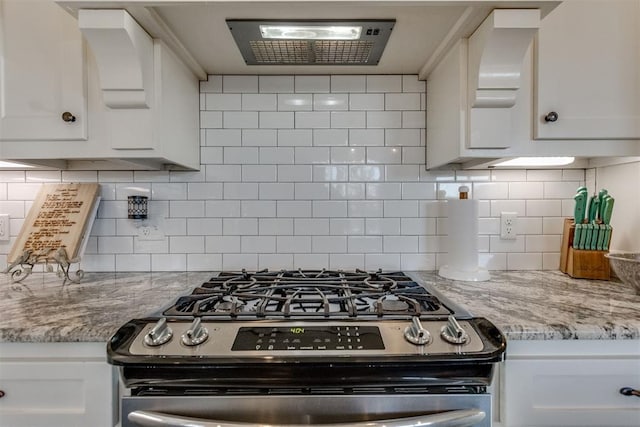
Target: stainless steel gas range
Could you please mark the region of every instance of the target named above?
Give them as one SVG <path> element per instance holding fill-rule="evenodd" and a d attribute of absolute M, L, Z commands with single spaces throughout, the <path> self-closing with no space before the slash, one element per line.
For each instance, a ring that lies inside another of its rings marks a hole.
<path fill-rule="evenodd" d="M 491 396 L 488 391 L 496 363 L 503 360 L 507 342 L 499 330 L 486 319 L 474 317 L 403 272 L 326 271 L 320 270 L 266 271 L 255 272 L 222 272 L 151 317 L 131 320 L 117 331 L 108 343 L 108 360 L 120 368 L 122 426 L 202 427 L 297 426 L 386 426 L 489 427 L 491 423 Z"/>

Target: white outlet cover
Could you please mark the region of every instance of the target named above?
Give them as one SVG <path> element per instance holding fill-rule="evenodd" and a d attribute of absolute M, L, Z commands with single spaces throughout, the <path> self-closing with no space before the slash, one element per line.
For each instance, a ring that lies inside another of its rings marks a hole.
<path fill-rule="evenodd" d="M 504 240 L 515 240 L 517 235 L 517 212 L 501 212 L 500 221 L 500 238 Z"/>

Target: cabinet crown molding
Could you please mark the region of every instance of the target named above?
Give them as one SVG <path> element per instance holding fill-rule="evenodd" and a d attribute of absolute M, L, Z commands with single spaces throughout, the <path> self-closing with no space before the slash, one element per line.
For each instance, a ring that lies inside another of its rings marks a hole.
<path fill-rule="evenodd" d="M 497 9 L 491 13 L 469 39 L 468 62 L 468 75 L 469 101 L 470 107 L 483 108 L 510 108 L 515 104 L 517 91 L 520 87 L 522 63 L 528 48 L 540 25 L 540 11 L 536 9 Z"/>
<path fill-rule="evenodd" d="M 113 9 L 106 10 L 94 9 L 79 9 L 78 14 L 78 25 L 94 53 L 98 67 L 103 98 L 105 105 L 112 108 L 150 108 L 153 101 L 154 75 L 154 53 L 153 40 L 136 22 L 125 10 Z"/>

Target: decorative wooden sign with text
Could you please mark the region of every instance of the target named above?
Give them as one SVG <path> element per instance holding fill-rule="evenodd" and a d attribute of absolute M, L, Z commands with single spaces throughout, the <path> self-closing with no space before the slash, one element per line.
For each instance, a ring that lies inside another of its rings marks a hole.
<path fill-rule="evenodd" d="M 21 229 L 20 233 L 8 257 L 8 263 L 13 262 L 21 257 L 25 251 L 30 251 L 34 254 L 40 254 L 44 256 L 61 248 L 65 250 L 69 261 L 81 255 L 80 251 L 84 235 L 90 232 L 87 228 L 90 216 L 94 214 L 94 208 L 99 192 L 99 185 L 95 183 L 67 183 L 65 184 L 44 184 L 37 195 Z"/>

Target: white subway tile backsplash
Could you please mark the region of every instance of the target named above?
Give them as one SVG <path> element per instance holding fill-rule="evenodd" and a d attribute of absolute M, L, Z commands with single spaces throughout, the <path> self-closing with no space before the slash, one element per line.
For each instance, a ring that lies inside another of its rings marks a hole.
<path fill-rule="evenodd" d="M 400 234 L 401 227 L 401 223 L 400 218 L 367 218 L 365 224 L 365 234 L 370 235 L 396 235 Z"/>
<path fill-rule="evenodd" d="M 382 236 L 349 236 L 347 244 L 349 253 L 373 253 L 382 252 Z"/>
<path fill-rule="evenodd" d="M 259 235 L 293 235 L 293 228 L 294 220 L 290 218 L 259 218 Z"/>
<path fill-rule="evenodd" d="M 420 146 L 420 129 L 385 129 L 385 146 L 400 146 L 404 147 L 415 146 Z"/>
<path fill-rule="evenodd" d="M 366 112 L 350 111 L 333 111 L 330 113 L 331 127 L 334 128 L 364 128 L 366 125 Z"/>
<path fill-rule="evenodd" d="M 348 203 L 348 217 L 371 217 L 378 218 L 383 216 L 383 201 L 365 200 L 350 200 Z"/>
<path fill-rule="evenodd" d="M 276 217 L 276 202 L 269 200 L 263 200 L 255 201 L 251 200 L 241 201 L 241 217 L 254 217 L 261 218 Z"/>
<path fill-rule="evenodd" d="M 402 128 L 402 116 L 401 112 L 397 111 L 366 111 L 366 128 Z"/>
<path fill-rule="evenodd" d="M 278 111 L 311 111 L 313 108 L 313 94 L 278 94 Z"/>
<path fill-rule="evenodd" d="M 331 92 L 336 93 L 349 93 L 366 92 L 366 80 L 364 75 L 330 75 Z"/>
<path fill-rule="evenodd" d="M 339 110 L 347 110 L 349 107 L 348 94 L 315 94 L 313 97 L 313 110 L 319 111 L 320 110 L 334 111 Z"/>
<path fill-rule="evenodd" d="M 420 110 L 420 94 L 416 93 L 389 93 L 385 95 L 385 110 Z"/>
<path fill-rule="evenodd" d="M 327 182 L 332 181 L 347 181 L 349 174 L 349 170 L 347 165 L 313 165 L 313 181 L 323 181 Z M 304 180 L 296 180 L 299 181 L 306 181 Z M 312 166 L 307 166 L 310 168 Z M 306 165 L 303 167 L 307 167 Z"/>
<path fill-rule="evenodd" d="M 258 198 L 258 183 L 241 183 L 225 182 L 223 185 L 223 191 L 224 199 L 231 200 L 256 199 Z"/>
<path fill-rule="evenodd" d="M 401 149 L 397 147 L 366 147 L 366 163 L 385 164 L 401 164 Z"/>
<path fill-rule="evenodd" d="M 288 217 L 292 218 L 303 217 L 311 217 L 312 211 L 312 205 L 311 201 L 277 201 L 277 217 Z"/>
<path fill-rule="evenodd" d="M 223 128 L 237 128 L 241 129 L 246 128 L 258 128 L 259 119 L 258 121 L 259 113 L 257 112 L 249 112 L 223 111 Z"/>
<path fill-rule="evenodd" d="M 311 236 L 277 236 L 276 249 L 278 253 L 311 253 Z"/>
<path fill-rule="evenodd" d="M 207 217 L 221 218 L 228 217 L 239 217 L 241 210 L 241 202 L 236 200 L 217 200 L 215 201 L 207 201 L 205 206 L 206 212 Z"/>
<path fill-rule="evenodd" d="M 240 252 L 240 242 L 241 240 L 239 235 L 225 236 L 214 236 L 206 236 L 205 241 L 206 253 L 236 253 Z"/>
<path fill-rule="evenodd" d="M 555 216 L 553 217 L 561 216 L 562 210 L 562 204 L 560 200 L 526 200 L 526 215 L 532 217 L 540 217 Z M 519 215 L 524 215 L 524 213 L 519 213 Z"/>
<path fill-rule="evenodd" d="M 330 128 L 330 112 L 315 112 L 295 111 L 295 128 Z"/>
<path fill-rule="evenodd" d="M 347 251 L 347 236 L 312 236 L 312 252 L 317 253 L 332 253 L 341 252 L 343 253 Z"/>
<path fill-rule="evenodd" d="M 312 146 L 312 130 L 288 129 L 278 129 L 278 146 Z"/>
<path fill-rule="evenodd" d="M 169 243 L 170 253 L 200 253 L 204 252 L 205 244 L 205 240 L 204 236 L 173 236 L 169 238 Z"/>
<path fill-rule="evenodd" d="M 221 94 L 216 93 L 212 94 L 206 94 L 205 99 L 206 110 L 211 111 L 240 111 L 242 106 L 242 100 L 241 95 L 237 94 Z"/>
<path fill-rule="evenodd" d="M 313 129 L 313 146 L 347 146 L 349 143 L 349 133 L 347 129 Z"/>
<path fill-rule="evenodd" d="M 401 199 L 401 183 L 366 183 L 366 199 Z"/>
<path fill-rule="evenodd" d="M 258 163 L 258 157 L 259 149 L 256 147 L 224 147 L 223 156 L 223 160 L 225 164 L 254 164 Z"/>
<path fill-rule="evenodd" d="M 347 201 L 312 201 L 312 211 L 313 217 L 322 217 L 326 218 L 339 217 L 347 217 Z"/>
<path fill-rule="evenodd" d="M 259 80 L 259 93 L 273 93 L 277 94 L 284 93 L 292 93 L 294 90 L 294 80 L 293 76 L 258 76 Z"/>
<path fill-rule="evenodd" d="M 384 217 L 417 217 L 419 212 L 418 204 L 418 200 L 384 200 Z"/>
<path fill-rule="evenodd" d="M 100 182 L 102 199 L 82 265 L 86 271 L 213 271 L 222 269 L 301 268 L 434 269 L 445 261 L 446 197 L 458 197 L 458 186 L 471 185 L 471 197 L 479 201 L 479 263 L 490 269 L 557 269 L 563 218 L 573 214 L 573 195 L 580 184 L 595 182 L 594 173 L 578 169 L 556 170 L 493 170 L 425 171 L 425 84 L 417 75 L 212 76 L 200 85 L 201 171 L 0 171 L 0 213 L 10 213 L 14 240 L 41 182 Z M 136 224 L 127 219 L 127 195 L 144 194 L 150 196 L 148 223 L 161 229 L 166 237 L 156 241 L 140 241 Z M 516 241 L 499 239 L 499 215 L 506 210 L 519 214 Z"/>
<path fill-rule="evenodd" d="M 258 76 L 245 76 L 223 75 L 222 86 L 223 92 L 228 93 L 258 93 Z"/>
<path fill-rule="evenodd" d="M 265 200 L 285 200 L 294 199 L 294 183 L 260 183 L 259 186 L 260 199 Z"/>
<path fill-rule="evenodd" d="M 331 147 L 331 157 L 330 159 L 332 164 L 346 164 L 365 163 L 366 159 L 366 149 L 363 147 Z"/>
<path fill-rule="evenodd" d="M 335 183 L 331 184 L 330 193 L 330 198 L 333 199 L 350 200 L 365 199 L 365 183 Z"/>
<path fill-rule="evenodd" d="M 349 98 L 349 109 L 353 111 L 361 110 L 362 111 L 367 111 L 384 110 L 384 103 L 385 101 L 384 94 L 379 93 L 377 94 L 351 94 Z"/>
<path fill-rule="evenodd" d="M 330 76 L 326 75 L 311 76 L 301 75 L 297 75 L 294 77 L 295 81 L 295 93 L 328 93 L 330 90 Z"/>
<path fill-rule="evenodd" d="M 277 110 L 277 98 L 276 94 L 243 94 L 241 100 L 241 107 L 243 111 L 273 111 Z"/>
<path fill-rule="evenodd" d="M 294 164 L 294 154 L 295 152 L 293 147 L 260 147 L 259 152 L 260 158 L 260 163 L 265 164 L 271 165 L 286 164 Z"/>
<path fill-rule="evenodd" d="M 294 221 L 294 235 L 315 236 L 323 236 L 329 234 L 329 218 L 295 218 Z"/>
<path fill-rule="evenodd" d="M 322 166 L 300 165 L 277 165 L 277 177 L 279 182 L 305 182 L 314 180 L 314 175 L 313 177 L 315 167 L 324 167 Z"/>
<path fill-rule="evenodd" d="M 384 136 L 384 129 L 349 129 L 348 138 L 348 144 L 351 146 L 383 146 L 385 141 Z"/>
<path fill-rule="evenodd" d="M 228 147 L 233 146 L 241 146 L 242 144 L 241 129 L 205 129 L 205 145 L 210 146 Z M 220 122 L 221 124 L 221 117 Z"/>
<path fill-rule="evenodd" d="M 259 128 L 269 129 L 290 128 L 294 127 L 294 112 L 265 112 L 259 112 Z"/>
<path fill-rule="evenodd" d="M 366 87 L 367 92 L 402 92 L 402 75 L 367 75 L 366 78 L 367 89 Z"/>
<path fill-rule="evenodd" d="M 349 179 L 352 181 L 385 181 L 385 170 L 384 166 L 380 165 L 349 165 L 348 167 Z"/>
<path fill-rule="evenodd" d="M 273 129 L 246 129 L 242 130 L 241 139 L 241 145 L 246 146 L 256 146 L 260 147 L 265 146 L 277 146 L 277 130 Z M 261 121 L 261 128 L 266 126 L 262 126 L 262 122 Z"/>
<path fill-rule="evenodd" d="M 241 252 L 246 253 L 276 253 L 276 236 L 241 236 Z"/>
<path fill-rule="evenodd" d="M 330 189 L 330 184 L 326 183 L 295 183 L 295 198 L 299 200 L 308 200 L 329 199 Z"/>

